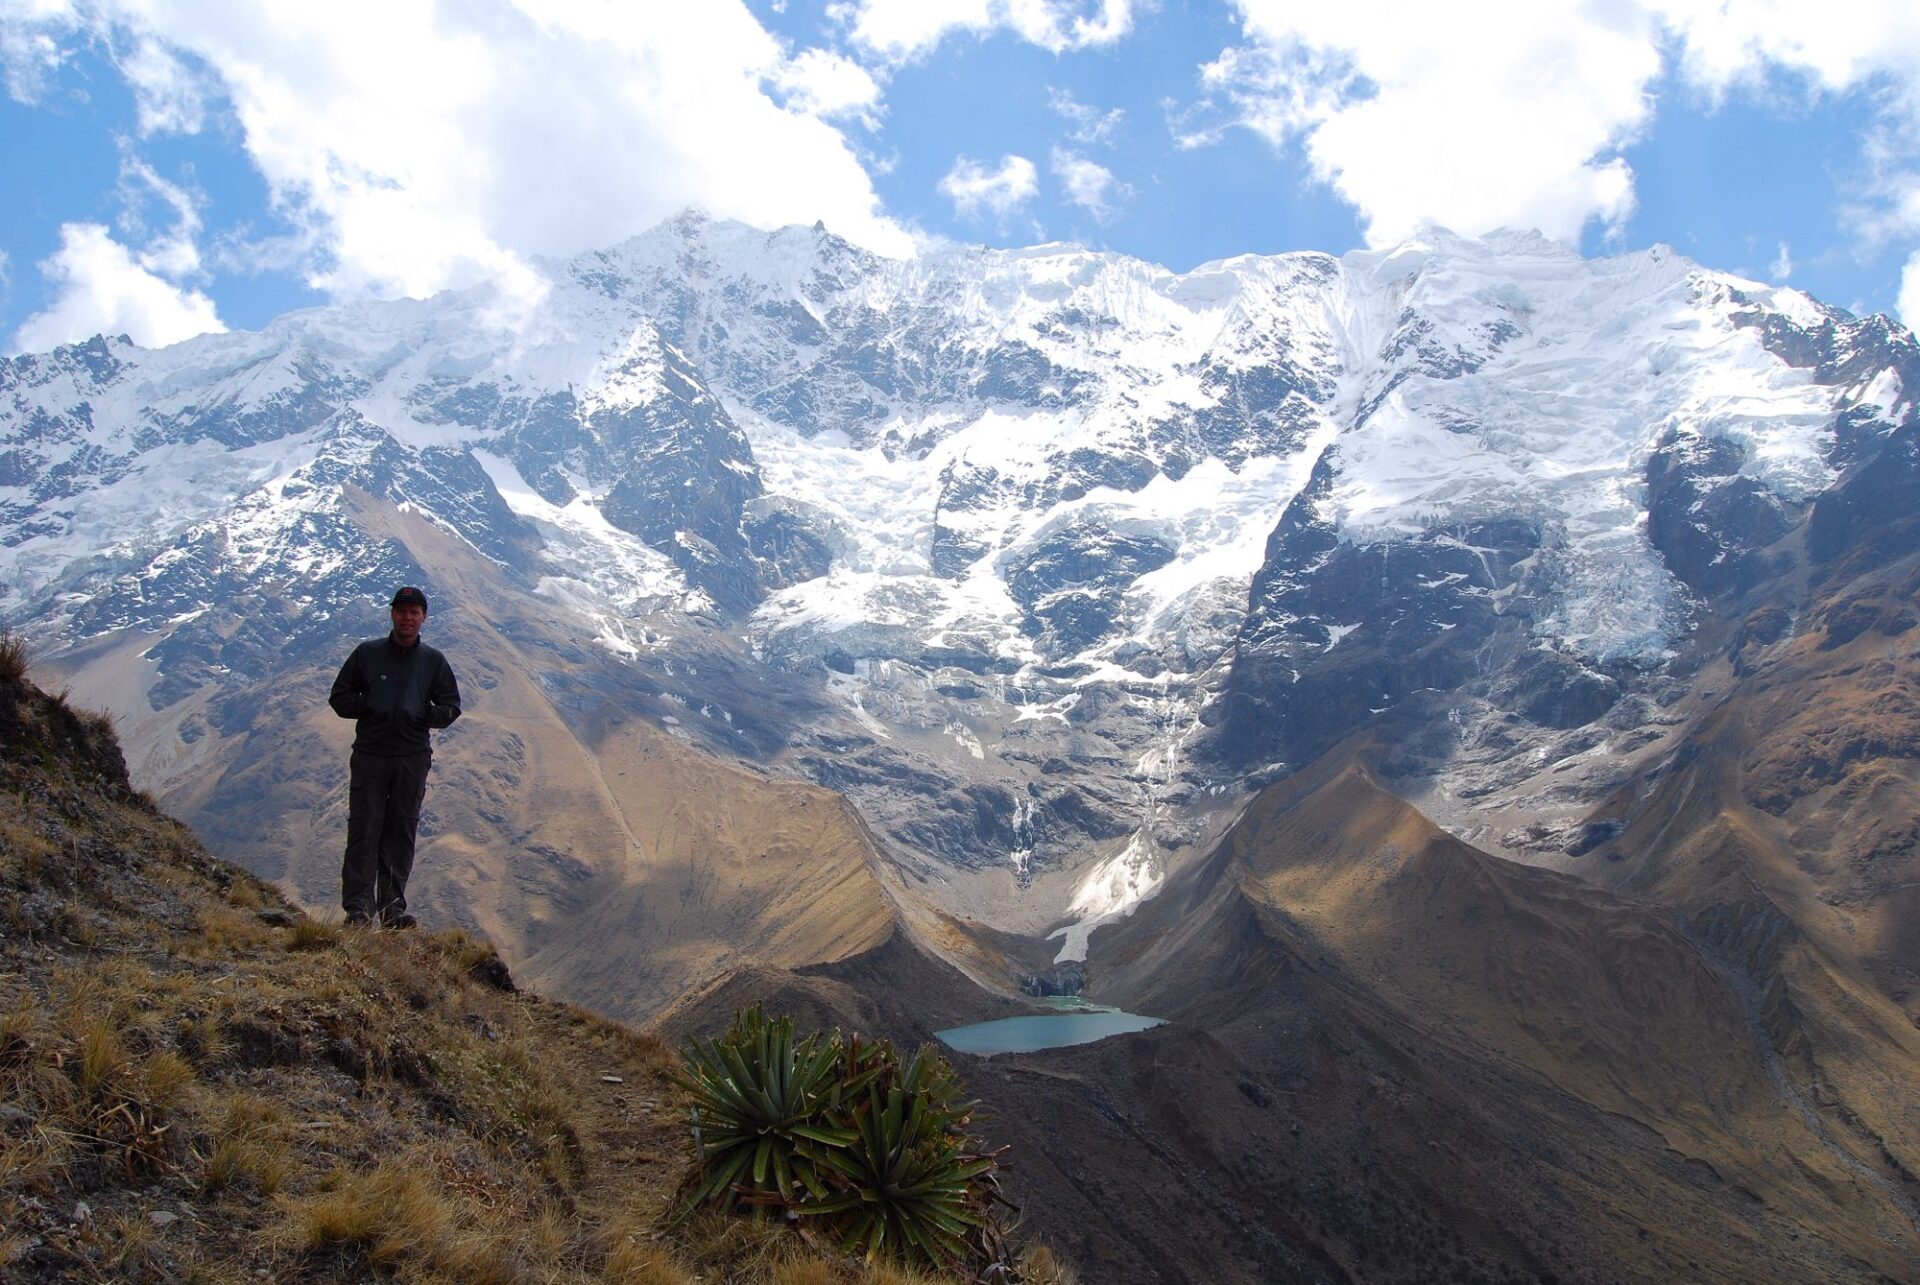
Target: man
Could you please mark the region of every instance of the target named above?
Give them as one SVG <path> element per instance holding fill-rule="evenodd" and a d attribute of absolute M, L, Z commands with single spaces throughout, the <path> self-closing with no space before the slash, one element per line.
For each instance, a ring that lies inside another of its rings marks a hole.
<path fill-rule="evenodd" d="M 442 653 L 419 639 L 429 608 L 422 590 L 407 585 L 395 591 L 390 604 L 391 634 L 359 644 L 340 669 L 328 701 L 338 716 L 357 720 L 350 762 L 350 812 L 342 875 L 342 901 L 348 925 L 411 929 L 418 922 L 406 910 L 405 890 L 413 860 L 418 822 L 431 760 L 430 730 L 450 726 L 462 713 L 455 675 Z"/>

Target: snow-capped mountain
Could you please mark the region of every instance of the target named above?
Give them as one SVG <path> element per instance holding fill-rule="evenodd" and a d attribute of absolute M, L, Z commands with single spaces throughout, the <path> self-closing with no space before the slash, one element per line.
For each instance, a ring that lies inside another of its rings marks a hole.
<path fill-rule="evenodd" d="M 944 911 L 1020 931 L 1061 930 L 1060 959 L 1080 957 L 1091 925 L 1152 893 L 1169 868 L 1230 820 L 1247 786 L 1297 769 L 1351 735 L 1385 738 L 1398 787 L 1460 835 L 1541 862 L 1576 858 L 1605 836 L 1581 819 L 1687 726 L 1705 660 L 1739 624 L 1716 615 L 1730 594 L 1798 565 L 1779 543 L 1911 421 L 1920 354 L 1897 327 L 1707 270 L 1664 249 L 1593 261 L 1529 234 L 1467 240 L 1436 230 L 1389 251 L 1234 258 L 1181 273 L 1070 246 L 936 249 L 907 262 L 872 257 L 817 227 L 764 232 L 688 214 L 616 248 L 550 264 L 543 296 L 510 300 L 488 290 L 292 313 L 257 333 L 208 336 L 157 352 L 107 338 L 0 363 L 0 616 L 83 674 L 117 656 L 109 689 L 140 775 L 164 790 L 248 729 L 262 685 L 332 664 L 394 583 L 445 581 L 447 553 L 429 553 L 392 515 L 423 519 L 498 574 L 495 601 L 436 597 L 436 614 L 524 639 L 536 620 L 567 667 L 548 686 L 565 707 L 636 710 L 721 753 L 847 792 L 907 878 Z"/>

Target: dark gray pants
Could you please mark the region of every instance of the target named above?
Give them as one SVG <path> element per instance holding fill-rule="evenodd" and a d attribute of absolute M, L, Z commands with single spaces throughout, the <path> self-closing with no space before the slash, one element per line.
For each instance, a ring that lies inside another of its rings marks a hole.
<path fill-rule="evenodd" d="M 348 836 L 342 871 L 342 902 L 345 912 L 389 922 L 406 912 L 405 890 L 413 862 L 417 829 L 431 760 L 431 752 L 399 756 L 379 756 L 356 751 L 351 756 Z"/>

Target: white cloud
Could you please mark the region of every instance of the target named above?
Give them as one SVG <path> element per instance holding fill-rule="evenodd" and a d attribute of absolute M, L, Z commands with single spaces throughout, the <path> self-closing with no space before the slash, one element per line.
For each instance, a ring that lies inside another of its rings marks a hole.
<path fill-rule="evenodd" d="M 927 54 L 947 36 L 960 31 L 981 36 L 1003 28 L 1054 53 L 1114 43 L 1132 29 L 1134 0 L 847 0 L 829 7 L 829 13 L 848 24 L 854 43 L 890 62 L 904 62 Z"/>
<path fill-rule="evenodd" d="M 1657 23 L 1628 9 L 1523 0 L 1492 0 L 1468 23 L 1455 8 L 1397 0 L 1352 0 L 1339 6 L 1287 4 L 1282 0 L 1238 0 L 1248 41 L 1204 70 L 1206 82 L 1232 102 L 1237 120 L 1277 144 L 1300 143 L 1316 175 L 1359 210 L 1373 244 L 1396 241 L 1430 219 L 1473 234 L 1505 224 L 1530 226 L 1571 241 L 1591 218 L 1617 224 L 1633 209 L 1632 173 L 1616 151 L 1647 123 L 1652 105 L 1645 91 L 1661 68 Z"/>
<path fill-rule="evenodd" d="M 1902 274 L 1897 304 L 1899 319 L 1910 330 L 1920 333 L 1920 250 L 1916 250 L 1906 261 Z"/>
<path fill-rule="evenodd" d="M 9 98 L 24 104 L 36 104 L 42 99 L 53 74 L 65 60 L 65 54 L 54 32 L 72 24 L 64 4 L 0 0 L 0 70 L 4 75 Z"/>
<path fill-rule="evenodd" d="M 1177 145 L 1208 146 L 1229 126 L 1249 127 L 1279 146 L 1300 146 L 1315 175 L 1358 210 L 1372 243 L 1392 242 L 1430 219 L 1473 234 L 1504 224 L 1530 226 L 1571 241 L 1594 219 L 1617 227 L 1634 207 L 1634 176 L 1620 153 L 1653 124 L 1653 93 L 1674 55 L 1683 81 L 1716 98 L 1735 90 L 1774 95 L 1871 91 L 1897 158 L 1861 210 L 1860 231 L 1920 232 L 1920 215 L 1902 215 L 1903 178 L 1920 166 L 1920 8 L 1905 0 L 1836 0 L 1817 6 L 1790 0 L 1626 0 L 1601 6 L 1578 0 L 1488 0 L 1470 7 L 1429 5 L 1410 0 L 1350 0 L 1340 5 L 1304 5 L 1285 0 L 1236 0 L 1245 39 L 1201 70 L 1213 112 L 1168 110 Z"/>
<path fill-rule="evenodd" d="M 992 0 L 860 0 L 829 6 L 829 13 L 849 26 L 852 39 L 862 47 L 891 61 L 905 61 L 929 51 L 952 31 L 984 32 L 994 24 Z"/>
<path fill-rule="evenodd" d="M 123 149 L 118 192 L 123 211 L 118 223 L 123 241 L 145 244 L 137 257 L 143 267 L 174 280 L 199 276 L 202 264 L 197 240 L 202 229 L 201 198 L 195 193 L 162 177 L 146 160 Z M 158 227 L 148 217 L 149 209 L 155 207 L 166 221 Z"/>
<path fill-rule="evenodd" d="M 1017 155 L 1003 156 L 1000 169 L 990 171 L 982 164 L 965 157 L 957 158 L 953 167 L 938 185 L 939 190 L 953 201 L 956 213 L 964 217 L 975 217 L 984 209 L 1003 221 L 1038 193 L 1037 170 L 1032 161 Z"/>
<path fill-rule="evenodd" d="M 1006 21 L 1021 37 L 1057 53 L 1066 50 L 1111 44 L 1128 34 L 1132 27 L 1134 0 L 1098 0 L 1094 3 L 1076 3 L 1072 0 L 1005 0 Z"/>
<path fill-rule="evenodd" d="M 1920 9 L 1905 0 L 1834 0 L 1818 5 L 1759 0 L 1720 4 L 1697 0 L 1648 0 L 1675 32 L 1683 48 L 1683 71 L 1691 82 L 1718 98 L 1736 89 L 1765 94 L 1776 93 L 1782 81 L 1799 94 L 1867 94 L 1878 116 L 1865 141 L 1864 154 L 1872 175 L 1861 198 L 1840 211 L 1851 232 L 1871 247 L 1920 235 Z"/>
<path fill-rule="evenodd" d="M 163 133 L 196 134 L 204 126 L 207 88 L 203 77 L 157 39 L 140 38 L 131 54 L 120 62 L 120 69 L 134 92 L 140 133 L 145 136 Z"/>
<path fill-rule="evenodd" d="M 821 220 L 841 235 L 884 252 L 911 254 L 912 238 L 884 214 L 860 157 L 826 113 L 846 110 L 865 91 L 843 67 L 814 60 L 793 61 L 739 0 L 709 0 L 672 6 L 603 4 L 596 0 L 519 0 L 481 5 L 432 5 L 419 0 L 275 0 L 215 6 L 200 0 L 99 0 L 98 14 L 116 48 L 161 41 L 177 63 L 203 69 L 237 122 L 242 145 L 267 184 L 275 209 L 298 229 L 308 282 L 336 296 L 422 294 L 484 278 L 528 296 L 540 289 L 530 259 L 616 243 L 691 204 L 762 227 Z M 796 93 L 824 93 L 833 85 L 837 96 L 800 102 Z M 785 75 L 787 106 L 774 98 Z"/>
<path fill-rule="evenodd" d="M 1050 87 L 1049 104 L 1052 110 L 1070 124 L 1069 136 L 1075 141 L 1088 144 L 1102 144 L 1110 142 L 1125 117 L 1125 109 L 1116 107 L 1104 112 L 1079 102 L 1070 91 Z"/>
<path fill-rule="evenodd" d="M 820 49 L 808 49 L 782 64 L 773 79 L 786 94 L 789 106 L 796 110 L 825 118 L 852 117 L 872 128 L 882 93 L 881 86 L 867 70 L 843 55 Z"/>
<path fill-rule="evenodd" d="M 1794 267 L 1788 242 L 1780 241 L 1778 248 L 1778 253 L 1768 269 L 1771 279 L 1781 283 L 1791 277 Z"/>
<path fill-rule="evenodd" d="M 1131 195 L 1131 187 L 1117 180 L 1110 170 L 1069 150 L 1057 148 L 1052 153 L 1051 166 L 1054 173 L 1061 181 L 1072 201 L 1091 212 L 1102 223 L 1111 215 L 1114 202 Z"/>
<path fill-rule="evenodd" d="M 176 285 L 143 265 L 100 224 L 72 223 L 62 225 L 60 249 L 39 265 L 43 276 L 59 291 L 53 305 L 27 319 L 15 334 L 14 345 L 21 351 L 42 351 L 99 334 L 126 334 L 143 346 L 160 347 L 204 333 L 225 331 L 212 300 L 198 291 Z"/>
<path fill-rule="evenodd" d="M 1920 10 L 1905 0 L 1830 0 L 1818 5 L 1781 0 L 1647 0 L 1648 5 L 1683 41 L 1683 71 L 1691 82 L 1719 93 L 1741 83 L 1757 84 L 1775 67 L 1808 78 L 1816 88 L 1842 92 L 1883 74 L 1897 79 L 1896 91 L 1910 109 L 1920 108 L 1920 85 L 1912 80 L 1920 65 Z"/>

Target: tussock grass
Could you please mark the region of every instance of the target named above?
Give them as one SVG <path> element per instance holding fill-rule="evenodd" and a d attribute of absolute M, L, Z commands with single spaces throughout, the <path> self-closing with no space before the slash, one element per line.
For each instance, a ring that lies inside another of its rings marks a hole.
<path fill-rule="evenodd" d="M 242 1090 L 227 1094 L 221 1121 L 215 1132 L 213 1149 L 202 1165 L 200 1181 L 204 1190 L 214 1192 L 243 1183 L 252 1183 L 263 1195 L 272 1196 L 278 1192 L 292 1173 L 294 1137 L 292 1122 L 279 1102 Z"/>
<path fill-rule="evenodd" d="M 265 900 L 258 882 L 249 877 L 237 875 L 228 890 L 225 899 L 227 904 L 241 910 L 258 910 L 264 906 Z"/>
<path fill-rule="evenodd" d="M 500 1211 L 448 1186 L 439 1176 L 445 1157 L 417 1151 L 365 1171 L 333 1173 L 314 1194 L 293 1203 L 280 1237 L 282 1245 L 317 1268 L 330 1261 L 351 1274 L 356 1263 L 377 1274 L 395 1274 L 404 1279 L 458 1282 L 462 1285 L 525 1285 L 557 1279 L 573 1243 L 570 1216 L 551 1204 L 530 1218 Z"/>
<path fill-rule="evenodd" d="M 35 824 L 19 807 L 17 800 L 5 799 L 0 805 L 0 852 L 5 854 L 8 861 L 16 865 L 22 882 L 30 883 L 39 880 L 45 861 L 53 856 L 57 849 L 40 825 Z"/>
<path fill-rule="evenodd" d="M 340 944 L 344 930 L 341 926 L 323 921 L 309 916 L 302 916 L 287 930 L 286 945 L 289 951 L 310 951 L 330 949 Z"/>
<path fill-rule="evenodd" d="M 113 1214 L 103 1220 L 105 1231 L 99 1265 L 106 1270 L 104 1279 L 130 1279 L 144 1273 L 142 1269 L 151 1270 L 155 1236 L 151 1224 L 137 1215 Z"/>
<path fill-rule="evenodd" d="M 453 1207 L 422 1177 L 396 1164 L 383 1164 L 365 1175 L 339 1171 L 325 1178 L 320 1191 L 293 1204 L 287 1238 L 292 1249 L 314 1252 L 329 1249 L 356 1250 L 373 1270 L 391 1270 L 411 1259 L 425 1266 L 439 1266 L 438 1259 L 449 1251 L 455 1229 Z"/>
<path fill-rule="evenodd" d="M 663 1248 L 632 1237 L 622 1239 L 608 1255 L 601 1272 L 601 1278 L 610 1285 L 691 1285 L 697 1279 L 681 1266 Z"/>
<path fill-rule="evenodd" d="M 780 1221 L 732 1217 L 706 1211 L 683 1223 L 678 1239 L 685 1258 L 699 1265 L 701 1277 L 769 1285 L 951 1285 L 955 1278 L 882 1261 L 871 1264 L 823 1251 L 796 1235 Z"/>
<path fill-rule="evenodd" d="M 29 652 L 24 638 L 7 628 L 0 628 L 0 682 L 19 684 L 25 679 L 29 661 Z"/>
<path fill-rule="evenodd" d="M 230 1053 L 231 1043 L 224 1024 L 216 1014 L 195 1014 L 185 1018 L 180 1024 L 177 1037 L 181 1052 L 197 1065 L 212 1066 L 223 1062 Z"/>
<path fill-rule="evenodd" d="M 857 1285 L 951 1285 L 952 1278 L 939 1276 L 918 1270 L 881 1263 L 866 1268 L 857 1278 Z"/>
<path fill-rule="evenodd" d="M 198 932 L 181 943 L 182 949 L 191 957 L 208 958 L 220 955 L 256 952 L 273 939 L 273 932 L 253 914 L 239 912 L 221 903 L 209 903 L 198 910 Z"/>
<path fill-rule="evenodd" d="M 820 1250 L 777 1221 L 745 1219 L 704 1212 L 684 1224 L 679 1243 L 687 1259 L 698 1264 L 701 1278 L 748 1282 L 758 1285 L 953 1285 L 956 1277 L 882 1261 L 871 1263 Z M 677 1285 L 684 1277 L 663 1277 L 665 1285 Z M 646 1243 L 635 1238 L 635 1253 Z M 662 1252 L 660 1261 L 671 1262 Z"/>
<path fill-rule="evenodd" d="M 492 943 L 456 928 L 427 935 L 421 939 L 435 956 L 448 962 L 457 970 L 467 971 L 497 955 Z"/>
<path fill-rule="evenodd" d="M 129 1040 L 140 1028 L 126 1026 L 95 979 L 84 976 L 53 1021 L 40 1010 L 15 1009 L 0 1021 L 0 1098 L 24 1113 L 32 1127 L 8 1132 L 0 1146 L 0 1189 L 46 1190 L 84 1170 L 105 1171 L 133 1180 L 167 1171 L 171 1156 L 170 1121 L 189 1095 L 197 1077 L 186 1061 L 170 1049 L 138 1054 Z"/>
<path fill-rule="evenodd" d="M 117 721 L 110 711 L 85 708 L 75 708 L 74 712 L 82 727 L 94 737 L 117 738 Z"/>
<path fill-rule="evenodd" d="M 1070 1266 L 1059 1260 L 1050 1247 L 1041 1243 L 1029 1249 L 1023 1258 L 1022 1269 L 1027 1285 L 1080 1285 L 1080 1277 Z"/>
<path fill-rule="evenodd" d="M 409 1258 L 431 1263 L 450 1246 L 456 1225 L 454 1209 L 424 1177 L 404 1166 L 390 1162 L 363 1174 L 338 1173 L 330 1177 L 319 1192 L 297 1203 L 292 1212 L 293 1238 L 297 1249 L 314 1252 L 336 1246 L 364 1251 L 367 1263 L 375 1269 L 392 1269 Z"/>

